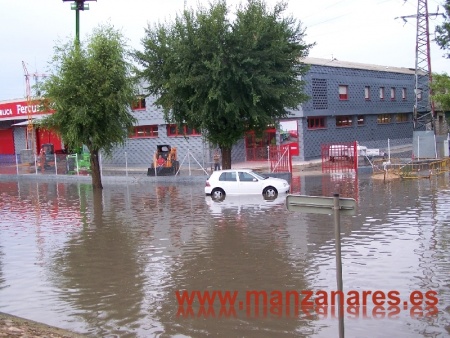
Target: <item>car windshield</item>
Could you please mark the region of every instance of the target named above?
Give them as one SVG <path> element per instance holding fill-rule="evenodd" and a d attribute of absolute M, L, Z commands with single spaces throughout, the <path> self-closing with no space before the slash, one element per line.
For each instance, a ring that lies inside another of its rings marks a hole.
<path fill-rule="evenodd" d="M 250 172 L 253 176 L 260 180 L 264 180 L 268 178 L 266 177 L 264 177 L 254 172 Z"/>

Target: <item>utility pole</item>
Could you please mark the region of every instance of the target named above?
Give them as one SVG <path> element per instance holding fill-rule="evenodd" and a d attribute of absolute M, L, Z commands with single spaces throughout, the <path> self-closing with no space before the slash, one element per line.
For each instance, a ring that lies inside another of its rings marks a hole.
<path fill-rule="evenodd" d="M 34 129 L 33 124 L 33 113 L 38 113 L 37 106 L 37 101 L 33 100 L 31 89 L 30 79 L 33 75 L 35 82 L 35 86 L 37 86 L 39 77 L 46 77 L 46 74 L 38 74 L 37 72 L 32 74 L 29 73 L 25 62 L 22 61 L 23 70 L 24 70 L 26 90 L 26 97 L 27 105 L 26 109 L 27 113 L 27 116 L 26 149 L 32 150 L 33 154 L 36 154 L 35 141 Z"/>
<path fill-rule="evenodd" d="M 86 1 L 97 1 L 95 0 L 63 0 L 63 2 L 73 2 L 72 6 L 71 4 L 71 9 L 76 11 L 76 31 L 75 40 L 78 45 L 80 41 L 79 35 L 80 23 L 79 25 L 80 18 L 80 14 L 79 16 L 80 11 L 89 10 L 89 4 L 85 4 Z"/>
<path fill-rule="evenodd" d="M 413 113 L 413 119 L 414 129 L 419 129 L 424 127 L 429 130 L 435 130 L 435 115 L 434 104 L 431 95 L 432 95 L 431 88 L 432 79 L 431 62 L 430 49 L 429 26 L 429 17 L 434 16 L 443 15 L 438 13 L 429 13 L 428 10 L 427 0 L 418 0 L 417 13 L 416 15 L 403 16 L 399 17 L 406 23 L 408 18 L 413 18 L 417 19 L 416 38 L 415 77 L 415 88 L 414 86 L 415 101 Z M 424 94 L 429 96 L 425 99 Z"/>

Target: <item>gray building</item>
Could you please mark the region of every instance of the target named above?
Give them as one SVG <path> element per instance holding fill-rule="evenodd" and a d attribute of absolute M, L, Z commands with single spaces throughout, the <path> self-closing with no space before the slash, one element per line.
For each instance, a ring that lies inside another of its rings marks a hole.
<path fill-rule="evenodd" d="M 381 148 L 386 146 L 388 138 L 391 145 L 411 144 L 413 129 L 413 111 L 415 100 L 414 88 L 415 82 L 414 69 L 389 67 L 322 59 L 306 58 L 304 62 L 310 65 L 310 69 L 304 79 L 306 83 L 306 92 L 310 98 L 298 111 L 294 112 L 295 116 L 299 118 L 298 125 L 300 154 L 299 159 L 304 160 L 320 157 L 320 145 L 324 143 L 356 141 L 370 148 Z M 422 100 L 428 100 L 428 93 L 418 93 Z"/>
<path fill-rule="evenodd" d="M 265 160 L 265 153 L 254 155 L 259 148 L 263 149 L 269 145 L 291 142 L 297 142 L 299 147 L 299 155 L 294 157 L 295 160 L 307 160 L 321 157 L 321 144 L 325 143 L 357 141 L 369 148 L 382 148 L 386 146 L 388 138 L 392 146 L 411 143 L 413 130 L 413 109 L 415 101 L 414 86 L 414 69 L 390 67 L 314 58 L 307 58 L 303 61 L 311 66 L 304 79 L 306 83 L 305 92 L 311 98 L 292 113 L 289 119 L 281 121 L 278 129 L 268 129 L 265 137 L 255 141 L 250 135 L 243 138 L 233 149 L 233 161 Z M 112 158 L 122 158 L 125 151 L 129 153 L 129 162 L 139 164 L 145 159 L 149 160 L 157 144 L 169 144 L 178 148 L 179 158 L 186 156 L 188 149 L 201 162 L 211 162 L 212 147 L 195 131 L 185 129 L 188 134 L 186 138 L 176 133 L 174 127 L 166 124 L 161 113 L 154 107 L 152 98 L 147 97 L 144 103 L 132 112 L 139 121 L 134 135 L 127 142 L 124 148 L 116 150 Z M 428 93 L 419 93 L 423 100 L 428 100 Z"/>
<path fill-rule="evenodd" d="M 356 141 L 369 148 L 384 148 L 389 140 L 391 145 L 411 144 L 413 129 L 413 109 L 415 101 L 414 84 L 414 69 L 381 66 L 314 58 L 307 58 L 303 61 L 311 67 L 304 78 L 306 85 L 305 90 L 310 99 L 295 110 L 288 119 L 281 121 L 277 127 L 269 128 L 263 138 L 257 138 L 250 133 L 235 145 L 232 152 L 232 162 L 267 159 L 267 146 L 291 143 L 300 150 L 293 160 L 307 160 L 321 157 L 321 144 L 327 143 Z M 122 147 L 117 147 L 110 158 L 103 157 L 103 164 L 123 165 L 150 166 L 157 145 L 167 144 L 177 148 L 179 162 L 184 166 L 190 163 L 197 166 L 196 161 L 203 166 L 208 167 L 212 161 L 214 146 L 210 144 L 202 137 L 201 132 L 186 127 L 180 130 L 164 121 L 163 112 L 154 105 L 154 98 L 148 97 L 139 100 L 132 108 L 132 114 L 139 120 Z M 25 141 L 24 127 L 15 126 L 14 142 L 22 148 Z M 419 98 L 427 102 L 429 93 L 419 92 Z M 7 121 L 4 127 L 12 129 L 15 121 Z"/>

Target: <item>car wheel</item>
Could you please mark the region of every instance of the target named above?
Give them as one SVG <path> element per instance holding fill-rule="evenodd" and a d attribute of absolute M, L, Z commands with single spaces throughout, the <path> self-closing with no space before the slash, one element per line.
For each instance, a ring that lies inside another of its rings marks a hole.
<path fill-rule="evenodd" d="M 270 186 L 264 189 L 263 194 L 264 198 L 269 199 L 275 199 L 277 197 L 278 193 L 278 192 L 274 187 Z"/>
<path fill-rule="evenodd" d="M 211 198 L 216 201 L 221 201 L 225 199 L 225 193 L 222 189 L 218 188 L 216 188 L 212 190 L 211 194 Z"/>

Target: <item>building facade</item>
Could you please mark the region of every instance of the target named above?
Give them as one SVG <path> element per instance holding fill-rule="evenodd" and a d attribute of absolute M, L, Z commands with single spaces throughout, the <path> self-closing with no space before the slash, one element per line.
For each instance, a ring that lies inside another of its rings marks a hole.
<path fill-rule="evenodd" d="M 413 129 L 413 109 L 415 101 L 414 82 L 414 69 L 388 67 L 313 58 L 306 58 L 303 62 L 311 66 L 304 78 L 306 84 L 305 91 L 309 99 L 276 126 L 270 127 L 261 138 L 249 133 L 233 147 L 232 161 L 263 160 L 267 158 L 264 152 L 268 145 L 277 145 L 289 143 L 297 146 L 298 153 L 295 153 L 294 160 L 307 160 L 321 157 L 321 144 L 325 143 L 357 141 L 368 148 L 379 148 L 385 146 L 388 139 L 391 145 L 411 144 Z M 183 165 L 198 162 L 201 166 L 209 167 L 215 147 L 202 138 L 201 132 L 185 126 L 181 131 L 165 121 L 162 111 L 154 105 L 154 98 L 146 97 L 138 100 L 132 107 L 132 114 L 137 118 L 137 123 L 123 146 L 115 148 L 110 158 L 104 157 L 103 162 L 107 164 L 150 165 L 157 145 L 167 144 L 177 148 L 179 162 Z M 13 103 L 15 106 L 27 104 L 17 100 L 9 102 L 0 102 L 0 144 L 6 144 L 0 150 L 0 154 L 17 154 L 28 145 L 26 127 L 27 113 L 13 113 L 5 110 Z M 45 136 L 43 131 L 35 128 L 36 146 L 43 142 L 59 142 L 51 135 Z M 419 91 L 419 99 L 428 101 L 428 93 Z M 33 119 L 39 118 L 34 114 Z"/>
<path fill-rule="evenodd" d="M 26 149 L 35 149 L 38 154 L 41 144 L 50 143 L 54 144 L 54 150 L 60 150 L 64 148 L 60 138 L 54 133 L 38 128 L 36 123 L 31 130 L 27 130 L 28 120 L 36 122 L 47 114 L 38 111 L 38 104 L 34 102 L 29 102 L 25 99 L 17 99 L 13 100 L 0 102 L 0 155 L 9 155 L 20 154 L 21 150 Z"/>
<path fill-rule="evenodd" d="M 306 83 L 306 92 L 311 99 L 302 105 L 300 110 L 293 113 L 299 118 L 298 123 L 300 155 L 298 159 L 305 160 L 321 157 L 320 145 L 324 143 L 357 141 L 368 148 L 381 148 L 386 146 L 388 138 L 391 145 L 411 144 L 413 131 L 413 113 L 415 101 L 414 89 L 415 84 L 414 69 L 389 67 L 311 58 L 306 58 L 305 63 L 310 64 L 310 69 L 304 79 Z M 428 93 L 419 93 L 419 99 L 428 100 Z"/>

